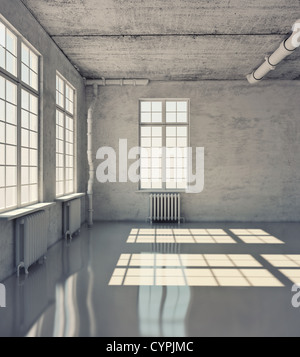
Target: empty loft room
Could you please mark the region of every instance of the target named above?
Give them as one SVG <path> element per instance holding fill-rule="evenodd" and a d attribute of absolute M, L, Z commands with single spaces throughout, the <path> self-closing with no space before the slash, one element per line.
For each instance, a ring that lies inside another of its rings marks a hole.
<path fill-rule="evenodd" d="M 128 337 L 163 338 L 285 336 L 300 336 L 300 104 L 300 4 L 298 0 L 232 0 L 228 1 L 184 0 L 0 0 L 0 337 Z"/>

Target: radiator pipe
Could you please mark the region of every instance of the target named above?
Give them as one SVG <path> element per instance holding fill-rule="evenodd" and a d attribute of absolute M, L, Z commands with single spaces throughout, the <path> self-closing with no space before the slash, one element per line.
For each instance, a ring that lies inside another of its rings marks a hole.
<path fill-rule="evenodd" d="M 87 195 L 88 195 L 88 226 L 91 227 L 93 226 L 93 188 L 95 172 L 92 151 L 92 142 L 93 120 L 93 116 L 96 103 L 98 95 L 98 85 L 93 83 L 93 98 L 88 110 L 87 125 L 87 155 L 89 167 L 89 175 Z"/>
<path fill-rule="evenodd" d="M 149 81 L 148 79 L 105 79 L 104 77 L 100 79 L 91 79 L 85 81 L 86 86 L 93 85 L 93 98 L 88 110 L 87 123 L 87 155 L 89 167 L 89 176 L 87 193 L 88 197 L 88 226 L 91 227 L 93 226 L 93 188 L 95 173 L 94 163 L 93 161 L 92 142 L 93 120 L 93 116 L 96 103 L 98 95 L 98 86 L 108 86 L 112 85 L 127 86 L 129 85 L 134 86 L 144 86 L 148 85 Z"/>
<path fill-rule="evenodd" d="M 295 51 L 296 48 L 300 46 L 300 19 L 294 23 L 293 27 L 293 31 L 291 35 L 286 39 L 282 42 L 275 52 L 268 57 L 265 57 L 265 62 L 250 74 L 249 73 L 246 77 L 250 84 L 254 84 L 258 82 L 270 71 L 275 69 L 278 64 L 285 58 Z"/>
<path fill-rule="evenodd" d="M 104 78 L 100 79 L 92 79 L 86 80 L 86 85 L 95 85 L 95 84 L 99 86 L 114 86 L 112 85 L 121 86 L 147 86 L 149 83 L 149 79 L 107 79 Z"/>

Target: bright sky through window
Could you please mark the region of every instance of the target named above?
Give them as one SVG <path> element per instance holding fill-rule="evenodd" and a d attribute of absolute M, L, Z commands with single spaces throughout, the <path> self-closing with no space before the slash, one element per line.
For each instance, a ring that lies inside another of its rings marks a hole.
<path fill-rule="evenodd" d="M 74 169 L 75 167 L 74 162 L 75 158 L 74 139 L 75 132 L 74 115 L 74 104 L 75 97 L 74 90 L 68 82 L 58 75 L 56 77 L 56 102 L 57 106 L 56 113 L 56 195 L 60 196 L 74 192 Z"/>
<path fill-rule="evenodd" d="M 39 135 L 39 60 L 38 55 L 33 48 L 20 37 L 15 34 L 12 29 L 5 25 L 0 20 L 0 212 L 1 212 L 39 202 L 38 199 Z"/>
<path fill-rule="evenodd" d="M 186 189 L 187 185 L 187 157 L 189 118 L 189 100 L 140 100 L 140 135 L 141 157 L 141 174 L 140 189 L 160 190 L 164 189 L 171 190 L 177 190 Z"/>

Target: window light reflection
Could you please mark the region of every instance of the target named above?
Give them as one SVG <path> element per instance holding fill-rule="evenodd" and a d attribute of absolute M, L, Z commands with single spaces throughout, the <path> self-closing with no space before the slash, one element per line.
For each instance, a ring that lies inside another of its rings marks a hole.
<path fill-rule="evenodd" d="M 235 244 L 238 242 L 233 238 L 236 236 L 245 243 L 250 244 L 284 244 L 284 242 L 264 231 L 260 229 L 230 229 L 230 231 L 234 236 L 232 237 L 222 229 L 165 229 L 161 228 L 155 229 L 135 229 L 137 228 L 131 230 L 126 243 L 179 243 L 216 244 Z"/>
<path fill-rule="evenodd" d="M 252 244 L 284 244 L 284 242 L 273 236 L 263 230 L 259 229 L 230 229 L 230 231 L 234 234 L 241 240 L 245 243 Z"/>
<path fill-rule="evenodd" d="M 262 257 L 275 267 L 300 267 L 300 255 L 294 254 L 284 254 L 286 255 L 280 254 L 263 254 Z"/>
<path fill-rule="evenodd" d="M 121 255 L 116 268 L 113 273 L 108 285 L 141 286 L 227 286 L 280 287 L 284 285 L 268 270 L 262 268 L 261 264 L 251 255 L 243 254 L 157 254 L 140 253 L 142 254 L 126 254 L 126 259 Z"/>
<path fill-rule="evenodd" d="M 230 243 L 235 245 L 236 241 L 222 229 L 132 229 L 126 243 L 220 243 L 225 244 Z"/>
<path fill-rule="evenodd" d="M 290 280 L 294 283 L 300 285 L 300 269 L 279 269 L 280 272 L 284 275 Z"/>

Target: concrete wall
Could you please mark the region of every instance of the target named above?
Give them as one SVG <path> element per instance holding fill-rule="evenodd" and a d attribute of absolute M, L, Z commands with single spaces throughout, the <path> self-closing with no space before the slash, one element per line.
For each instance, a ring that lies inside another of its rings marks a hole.
<path fill-rule="evenodd" d="M 52 202 L 55 198 L 55 164 L 56 160 L 55 156 L 56 138 L 56 109 L 55 105 L 56 99 L 56 69 L 77 89 L 78 107 L 77 149 L 78 165 L 78 192 L 85 192 L 87 181 L 86 150 L 86 135 L 81 134 L 86 132 L 85 86 L 83 80 L 79 74 L 21 2 L 18 0 L 0 0 L 0 13 L 41 53 L 43 62 L 42 68 L 43 72 L 43 93 L 42 115 L 43 129 L 42 133 L 43 145 L 43 177 L 44 181 L 43 190 L 43 202 Z M 14 256 L 13 223 L 6 223 L 0 222 L 0 281 L 14 272 Z M 62 208 L 59 202 L 50 211 L 51 222 L 48 234 L 48 242 L 49 246 L 53 244 L 61 238 L 62 232 L 61 221 L 62 223 Z M 83 199 L 82 220 L 85 221 L 85 199 Z"/>
<path fill-rule="evenodd" d="M 182 194 L 182 212 L 188 221 L 297 221 L 300 217 L 300 196 L 299 192 L 300 168 L 300 110 L 298 96 L 300 83 L 293 81 L 265 81 L 256 86 L 252 86 L 245 81 L 168 82 L 152 82 L 146 87 L 101 87 L 95 114 L 94 135 L 94 158 L 99 147 L 104 146 L 111 146 L 117 149 L 119 138 L 128 138 L 128 148 L 138 145 L 138 98 L 191 98 L 191 147 L 205 147 L 205 188 L 201 194 Z M 94 214 L 95 220 L 144 220 L 148 215 L 148 194 L 137 193 L 137 183 L 101 183 L 95 182 Z M 91 87 L 87 91 L 89 103 L 91 96 Z M 95 160 L 96 167 L 101 161 Z"/>

